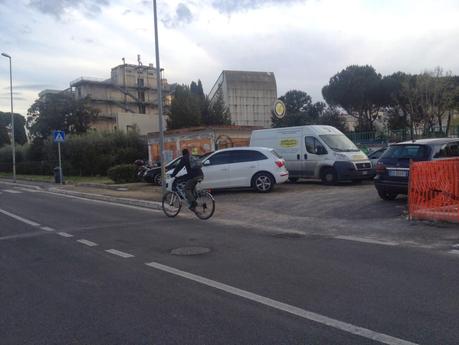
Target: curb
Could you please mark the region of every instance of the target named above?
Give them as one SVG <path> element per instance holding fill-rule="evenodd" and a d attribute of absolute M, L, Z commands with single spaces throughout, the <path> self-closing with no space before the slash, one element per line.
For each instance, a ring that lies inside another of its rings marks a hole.
<path fill-rule="evenodd" d="M 121 204 L 126 205 L 146 208 L 148 209 L 161 210 L 162 206 L 160 202 L 137 199 L 124 198 L 108 196 L 99 194 L 88 193 L 73 191 L 69 191 L 61 189 L 57 187 L 43 187 L 32 184 L 24 184 L 7 181 L 0 179 L 0 183 L 5 184 L 11 186 L 15 186 L 25 188 L 31 188 L 36 190 L 47 191 L 52 193 L 83 198 L 91 200 L 95 200 L 108 202 Z"/>
<path fill-rule="evenodd" d="M 150 201 L 137 199 L 123 198 L 108 196 L 105 195 L 88 193 L 72 191 L 63 190 L 55 187 L 47 189 L 48 191 L 53 193 L 65 195 L 78 197 L 93 200 L 104 201 L 108 202 L 121 204 L 125 205 L 141 207 L 150 209 L 161 210 L 162 206 L 160 202 Z"/>
<path fill-rule="evenodd" d="M 28 184 L 16 183 L 8 181 L 6 181 L 2 179 L 0 179 L 0 183 L 12 186 L 15 186 L 23 188 L 30 188 L 38 190 L 42 190 L 43 189 L 39 186 L 32 184 Z"/>

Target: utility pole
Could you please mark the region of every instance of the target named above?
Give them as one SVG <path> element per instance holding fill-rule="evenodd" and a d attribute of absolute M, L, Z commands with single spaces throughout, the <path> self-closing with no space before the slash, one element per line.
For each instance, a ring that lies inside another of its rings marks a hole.
<path fill-rule="evenodd" d="M 16 165 L 15 144 L 15 128 L 14 121 L 13 100 L 12 79 L 12 61 L 11 56 L 5 53 L 0 54 L 9 59 L 10 75 L 10 90 L 11 112 L 11 126 L 12 150 L 13 172 L 13 182 L 16 183 Z"/>
<path fill-rule="evenodd" d="M 160 154 L 161 172 L 161 195 L 163 196 L 166 190 L 165 187 L 165 163 L 164 154 L 164 140 L 163 117 L 163 113 L 162 90 L 162 85 L 160 64 L 159 51 L 158 33 L 157 16 L 157 11 L 156 0 L 153 0 L 154 23 L 155 39 L 156 65 L 156 74 L 158 95 L 159 129 Z"/>

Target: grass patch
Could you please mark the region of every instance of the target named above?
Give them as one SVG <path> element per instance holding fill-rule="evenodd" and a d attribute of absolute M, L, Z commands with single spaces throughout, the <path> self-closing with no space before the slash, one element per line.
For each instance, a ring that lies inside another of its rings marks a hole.
<path fill-rule="evenodd" d="M 64 181 L 68 184 L 86 183 L 109 184 L 113 184 L 113 181 L 107 177 L 101 176 L 97 177 L 93 177 L 89 176 L 88 177 L 82 176 L 64 176 Z M 54 182 L 54 176 L 32 175 L 26 175 L 18 174 L 16 176 L 18 180 L 24 180 L 38 182 Z M 12 173 L 8 173 L 0 172 L 0 178 L 12 178 Z"/>

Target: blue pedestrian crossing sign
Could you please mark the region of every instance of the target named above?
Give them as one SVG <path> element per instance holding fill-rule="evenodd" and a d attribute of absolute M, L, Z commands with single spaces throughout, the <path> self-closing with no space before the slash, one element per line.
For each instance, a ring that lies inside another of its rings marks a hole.
<path fill-rule="evenodd" d="M 57 143 L 63 143 L 65 140 L 65 132 L 60 130 L 54 130 L 53 133 L 54 142 Z"/>

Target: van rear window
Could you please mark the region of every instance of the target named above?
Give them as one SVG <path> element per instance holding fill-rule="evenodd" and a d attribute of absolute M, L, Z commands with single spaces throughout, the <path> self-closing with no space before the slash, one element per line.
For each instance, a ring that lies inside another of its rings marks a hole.
<path fill-rule="evenodd" d="M 428 151 L 426 146 L 422 145 L 415 145 L 409 144 L 407 145 L 394 145 L 389 147 L 384 153 L 382 157 L 383 158 L 406 159 L 421 160 L 427 158 Z"/>

